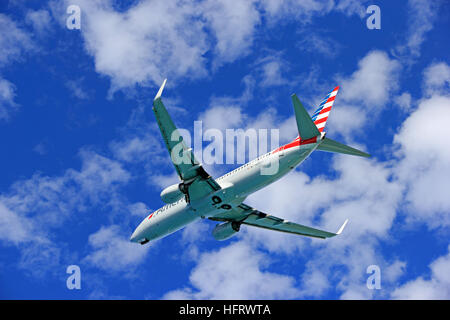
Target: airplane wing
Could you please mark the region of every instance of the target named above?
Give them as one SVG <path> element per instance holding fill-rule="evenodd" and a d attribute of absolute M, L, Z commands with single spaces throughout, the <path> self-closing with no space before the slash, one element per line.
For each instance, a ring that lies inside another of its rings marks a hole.
<path fill-rule="evenodd" d="M 221 189 L 217 182 L 206 172 L 200 163 L 196 160 L 192 149 L 187 147 L 183 139 L 167 111 L 161 99 L 162 92 L 166 83 L 165 79 L 153 101 L 153 110 L 164 141 L 169 153 L 173 164 L 178 175 L 183 182 L 184 186 L 182 192 L 185 193 L 187 202 L 201 198 L 210 193 Z"/>
<path fill-rule="evenodd" d="M 208 218 L 215 221 L 232 221 L 256 227 L 262 228 L 305 236 L 323 239 L 333 237 L 342 233 L 348 221 L 348 218 L 336 233 L 333 233 L 291 222 L 259 211 L 243 203 L 229 211 L 218 216 Z"/>

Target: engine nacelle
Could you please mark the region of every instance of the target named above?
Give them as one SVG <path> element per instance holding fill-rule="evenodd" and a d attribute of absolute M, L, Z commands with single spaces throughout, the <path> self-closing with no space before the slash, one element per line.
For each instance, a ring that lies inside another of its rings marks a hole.
<path fill-rule="evenodd" d="M 177 201 L 183 197 L 185 195 L 180 191 L 179 186 L 179 184 L 175 184 L 166 188 L 162 191 L 160 195 L 162 200 L 166 203 L 169 204 Z"/>
<path fill-rule="evenodd" d="M 222 241 L 220 240 L 225 240 L 231 237 L 235 234 L 240 230 L 240 224 L 236 222 L 228 222 L 220 224 L 216 225 L 216 226 L 212 232 L 213 237 L 217 240 Z"/>

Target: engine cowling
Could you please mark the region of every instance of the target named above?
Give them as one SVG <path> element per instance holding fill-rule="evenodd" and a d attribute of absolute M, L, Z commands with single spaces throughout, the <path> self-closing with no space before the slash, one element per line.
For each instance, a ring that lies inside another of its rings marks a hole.
<path fill-rule="evenodd" d="M 166 203 L 169 204 L 177 201 L 183 197 L 185 195 L 180 191 L 178 183 L 165 188 L 160 195 L 162 200 Z"/>
<path fill-rule="evenodd" d="M 228 222 L 220 224 L 216 225 L 216 226 L 212 232 L 212 234 L 215 239 L 220 241 L 228 239 L 237 233 L 240 229 L 240 224 L 236 222 Z"/>

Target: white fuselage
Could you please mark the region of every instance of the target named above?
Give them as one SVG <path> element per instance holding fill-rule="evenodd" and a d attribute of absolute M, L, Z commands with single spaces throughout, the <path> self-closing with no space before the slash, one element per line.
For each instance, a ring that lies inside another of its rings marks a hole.
<path fill-rule="evenodd" d="M 188 224 L 198 219 L 212 217 L 223 213 L 241 204 L 247 196 L 261 189 L 279 179 L 305 160 L 317 147 L 322 140 L 318 137 L 317 141 L 303 144 L 297 143 L 291 143 L 272 151 L 257 158 L 216 179 L 221 189 L 195 202 L 186 203 L 185 198 L 166 205 L 147 216 L 135 230 L 130 240 L 134 242 L 140 242 L 144 240 L 154 240 L 170 234 L 184 227 Z"/>

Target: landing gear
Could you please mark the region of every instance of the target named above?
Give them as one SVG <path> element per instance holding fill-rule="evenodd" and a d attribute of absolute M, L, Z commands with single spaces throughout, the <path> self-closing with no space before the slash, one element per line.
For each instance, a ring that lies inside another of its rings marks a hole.
<path fill-rule="evenodd" d="M 150 240 L 146 238 L 145 239 L 145 240 L 138 242 L 142 245 L 143 245 L 149 242 Z"/>
<path fill-rule="evenodd" d="M 187 194 L 188 189 L 188 185 L 187 185 L 184 183 L 180 183 L 178 187 L 179 187 L 179 189 L 182 193 Z"/>
<path fill-rule="evenodd" d="M 185 196 L 186 203 L 190 203 L 190 199 L 188 191 L 189 184 L 184 183 L 180 183 L 178 187 L 179 189 Z"/>

